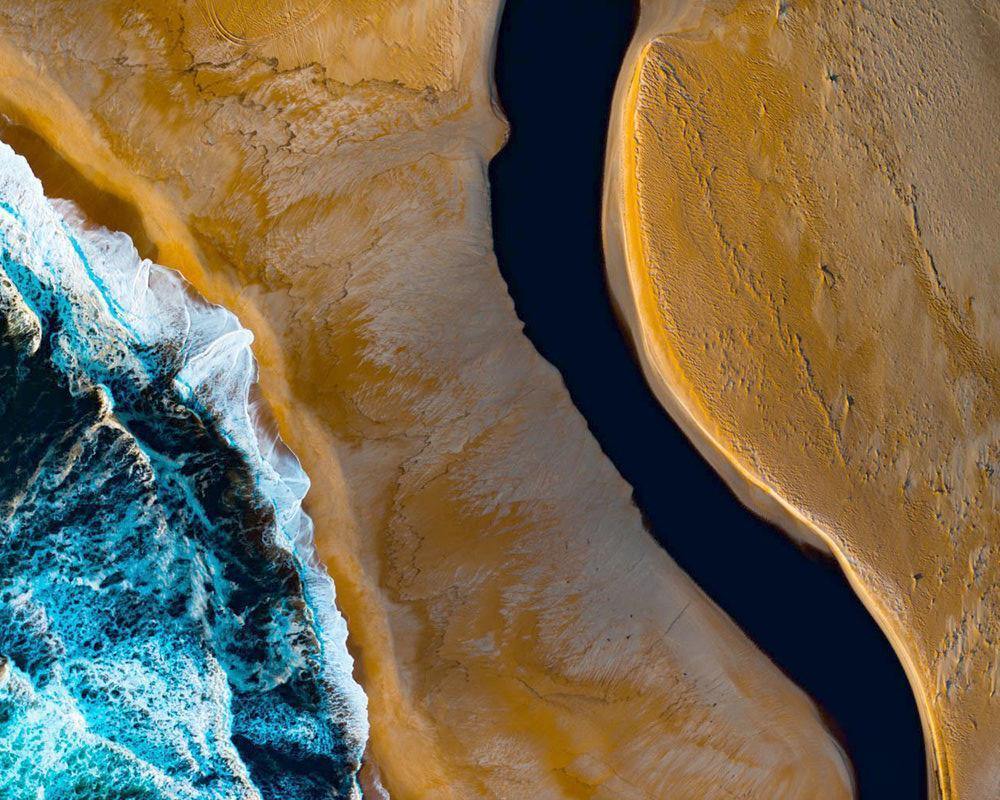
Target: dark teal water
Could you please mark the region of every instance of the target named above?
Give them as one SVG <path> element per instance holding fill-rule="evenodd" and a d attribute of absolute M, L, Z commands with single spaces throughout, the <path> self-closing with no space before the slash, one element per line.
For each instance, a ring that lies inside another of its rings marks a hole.
<path fill-rule="evenodd" d="M 47 203 L 24 161 L 0 143 L 0 511 L 0 798 L 7 800 L 186 800 L 194 798 L 296 800 L 356 797 L 355 776 L 367 731 L 364 697 L 352 678 L 344 623 L 335 609 L 332 583 L 312 560 L 311 526 L 299 503 L 309 483 L 291 454 L 260 435 L 249 393 L 255 375 L 248 334 L 229 313 L 193 298 L 178 275 L 139 259 L 126 236 L 79 225 L 71 208 Z"/>
<path fill-rule="evenodd" d="M 605 452 L 627 480 L 655 538 L 772 659 L 826 711 L 854 764 L 861 800 L 923 800 L 927 797 L 923 740 L 914 698 L 901 666 L 887 640 L 833 564 L 805 553 L 745 509 L 692 447 L 651 395 L 611 308 L 604 279 L 600 218 L 605 142 L 614 85 L 636 21 L 637 5 L 626 0 L 507 0 L 499 34 L 496 73 L 499 98 L 511 124 L 511 140 L 490 167 L 495 251 L 527 335 L 562 375 L 573 398 Z"/>

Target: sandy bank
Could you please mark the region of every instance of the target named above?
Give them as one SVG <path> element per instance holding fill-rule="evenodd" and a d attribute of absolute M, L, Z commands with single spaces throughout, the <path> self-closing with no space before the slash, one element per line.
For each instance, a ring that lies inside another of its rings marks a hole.
<path fill-rule="evenodd" d="M 282 435 L 313 480 L 306 506 L 316 525 L 317 546 L 334 579 L 370 712 L 369 782 L 378 779 L 395 798 L 552 797 L 850 797 L 850 778 L 841 753 L 810 704 L 679 570 L 645 532 L 627 486 L 600 452 L 554 371 L 525 340 L 492 256 L 485 164 L 502 142 L 504 126 L 491 102 L 490 62 L 497 3 L 355 2 L 296 7 L 275 19 L 259 8 L 154 2 L 105 3 L 83 15 L 64 3 L 10 3 L 0 13 L 0 109 L 12 119 L 35 170 L 109 227 L 124 228 L 160 262 L 181 270 L 205 296 L 230 308 L 255 332 L 262 387 Z"/>
<path fill-rule="evenodd" d="M 927 3 L 825 4 L 751 2 L 648 3 L 618 88 L 609 153 L 605 221 L 609 276 L 618 307 L 641 356 L 646 375 L 664 406 L 745 503 L 795 536 L 832 552 L 897 649 L 917 694 L 928 741 L 932 787 L 944 797 L 988 798 L 1000 791 L 995 755 L 1000 747 L 1000 715 L 994 702 L 1000 617 L 994 590 L 997 568 L 998 352 L 996 258 L 1000 153 L 989 117 L 995 107 L 997 9 L 989 3 L 939 10 Z"/>

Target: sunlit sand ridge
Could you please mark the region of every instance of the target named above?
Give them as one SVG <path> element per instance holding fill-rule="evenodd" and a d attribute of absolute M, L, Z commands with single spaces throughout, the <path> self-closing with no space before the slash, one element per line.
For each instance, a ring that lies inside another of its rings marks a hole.
<path fill-rule="evenodd" d="M 995 129 L 1000 32 L 997 3 L 741 1 L 691 3 L 649 2 L 620 79 L 611 136 L 605 213 L 607 254 L 615 299 L 639 349 L 646 375 L 665 406 L 746 503 L 799 537 L 831 551 L 892 641 L 911 679 L 925 725 L 933 790 L 948 798 L 983 800 L 1000 795 L 1000 703 L 996 700 L 1000 632 L 998 506 L 1000 294 L 1000 144 Z"/>
<path fill-rule="evenodd" d="M 27 156 L 51 196 L 70 195 L 93 220 L 129 233 L 143 254 L 182 271 L 205 296 L 230 308 L 254 332 L 261 384 L 281 432 L 313 482 L 305 504 L 315 523 L 317 548 L 335 582 L 358 678 L 367 696 L 371 732 L 362 781 L 369 797 L 468 798 L 848 798 L 852 790 L 844 757 L 809 703 L 687 579 L 644 531 L 627 486 L 597 448 L 557 376 L 524 339 L 491 252 L 486 162 L 503 142 L 504 124 L 491 99 L 491 51 L 498 10 L 496 2 L 348 2 L 264 5 L 155 2 L 65 3 L 12 0 L 0 8 L 0 107 L 4 139 Z"/>

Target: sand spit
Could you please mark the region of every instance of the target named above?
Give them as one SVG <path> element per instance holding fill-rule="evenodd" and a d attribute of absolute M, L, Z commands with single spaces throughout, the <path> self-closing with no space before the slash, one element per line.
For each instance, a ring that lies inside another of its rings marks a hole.
<path fill-rule="evenodd" d="M 745 503 L 798 537 L 832 552 L 897 649 L 918 697 L 928 743 L 932 791 L 945 798 L 984 800 L 1000 795 L 1000 705 L 996 700 L 1000 632 L 998 508 L 1000 297 L 998 289 L 1000 144 L 995 132 L 999 5 L 992 1 L 942 5 L 927 2 L 829 3 L 734 0 L 696 3 L 647 2 L 617 90 L 606 186 L 605 233 L 612 290 L 659 399 Z"/>
<path fill-rule="evenodd" d="M 231 309 L 254 334 L 262 388 L 280 431 L 313 482 L 305 505 L 316 525 L 316 546 L 336 584 L 359 680 L 368 696 L 371 734 L 364 778 L 370 795 L 403 798 L 818 798 L 838 800 L 852 796 L 849 768 L 812 706 L 681 572 L 644 531 L 628 487 L 597 448 L 556 374 L 524 338 L 492 255 L 485 167 L 506 133 L 491 96 L 491 52 L 498 10 L 496 2 L 342 0 L 333 4 L 232 4 L 154 1 L 86 3 L 11 0 L 0 11 L 0 135 L 29 159 L 50 195 L 68 195 L 98 223 L 127 231 L 144 255 L 181 271 L 204 296 Z"/>

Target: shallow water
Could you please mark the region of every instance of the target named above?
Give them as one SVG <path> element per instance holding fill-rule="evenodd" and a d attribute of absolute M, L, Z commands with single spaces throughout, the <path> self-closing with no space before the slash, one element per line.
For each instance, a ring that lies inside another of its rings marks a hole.
<path fill-rule="evenodd" d="M 311 525 L 300 506 L 309 482 L 292 455 L 264 435 L 249 393 L 255 376 L 249 334 L 230 313 L 194 298 L 178 274 L 139 259 L 127 236 L 85 226 L 70 205 L 47 202 L 24 160 L 0 144 L 0 447 L 0 798 L 260 798 L 264 800 L 351 797 L 367 730 L 364 695 L 352 678 L 344 622 L 335 609 L 333 586 L 312 555 Z"/>

